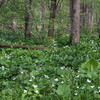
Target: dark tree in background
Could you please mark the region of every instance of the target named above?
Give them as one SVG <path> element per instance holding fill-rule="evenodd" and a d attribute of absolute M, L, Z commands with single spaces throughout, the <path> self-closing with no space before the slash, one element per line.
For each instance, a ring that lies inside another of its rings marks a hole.
<path fill-rule="evenodd" d="M 94 10 L 93 12 L 94 6 L 94 4 L 91 0 L 88 4 L 88 0 L 82 0 L 81 5 L 81 27 L 83 28 L 84 32 L 92 32 L 93 31 L 93 27 L 94 15 Z"/>
<path fill-rule="evenodd" d="M 50 15 L 48 29 L 48 37 L 53 37 L 54 35 L 54 22 L 56 15 L 56 11 L 57 7 L 56 2 L 57 4 L 57 0 L 51 0 Z"/>
<path fill-rule="evenodd" d="M 32 35 L 30 27 L 31 29 L 31 22 L 30 24 L 31 20 L 31 14 L 32 4 L 32 0 L 24 0 L 25 4 L 25 37 L 28 38 L 26 37 L 31 37 Z"/>
<path fill-rule="evenodd" d="M 5 2 L 5 0 L 0 0 L 0 9 Z"/>

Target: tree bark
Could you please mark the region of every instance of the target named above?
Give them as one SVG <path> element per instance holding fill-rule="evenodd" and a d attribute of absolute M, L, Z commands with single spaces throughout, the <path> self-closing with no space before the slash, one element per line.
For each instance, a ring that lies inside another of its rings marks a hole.
<path fill-rule="evenodd" d="M 31 12 L 32 0 L 24 0 L 25 4 L 25 38 L 33 36 L 32 35 L 31 30 L 30 31 L 31 26 L 31 22 L 30 24 L 31 18 Z"/>
<path fill-rule="evenodd" d="M 42 35 L 41 33 L 42 39 L 44 39 L 44 31 L 43 33 L 45 26 L 44 24 L 46 12 L 45 9 L 45 3 L 46 2 L 42 1 L 40 3 L 40 20 L 42 24 L 41 27 L 41 31 Z"/>
<path fill-rule="evenodd" d="M 56 11 L 57 7 L 56 2 L 57 4 L 57 0 L 51 0 L 51 4 L 50 13 L 49 23 L 48 28 L 48 37 L 53 37 L 54 35 L 54 22 L 56 15 Z"/>
<path fill-rule="evenodd" d="M 97 24 L 98 31 L 98 35 L 100 39 L 100 16 L 99 16 Z"/>
<path fill-rule="evenodd" d="M 82 13 L 81 18 L 81 25 L 84 31 L 91 32 L 92 32 L 93 23 L 94 19 L 94 12 L 93 11 L 94 5 L 92 1 L 88 4 L 87 2 L 83 0 L 81 6 L 81 15 Z"/>
<path fill-rule="evenodd" d="M 70 15 L 71 19 L 70 17 L 71 22 L 71 26 L 70 35 L 70 44 L 75 43 L 80 41 L 80 0 L 70 0 L 70 13 L 71 17 Z"/>

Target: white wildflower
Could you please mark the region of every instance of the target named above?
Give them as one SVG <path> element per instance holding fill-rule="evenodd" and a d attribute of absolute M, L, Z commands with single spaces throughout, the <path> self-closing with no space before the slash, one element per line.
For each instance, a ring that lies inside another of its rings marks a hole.
<path fill-rule="evenodd" d="M 28 80 L 31 82 L 32 80 L 33 79 Z"/>
<path fill-rule="evenodd" d="M 63 71 L 65 67 L 61 67 L 61 68 Z"/>
<path fill-rule="evenodd" d="M 3 66 L 1 66 L 1 69 L 4 70 L 6 68 Z"/>
<path fill-rule="evenodd" d="M 38 86 L 33 84 L 32 86 L 35 88 L 39 87 Z"/>
<path fill-rule="evenodd" d="M 64 75 L 61 75 L 61 77 L 64 77 Z"/>
<path fill-rule="evenodd" d="M 87 82 L 90 83 L 91 83 L 91 80 L 87 79 Z"/>
<path fill-rule="evenodd" d="M 98 91 L 94 91 L 95 94 L 99 92 Z"/>
<path fill-rule="evenodd" d="M 54 81 L 58 81 L 58 78 L 57 78 L 55 79 L 54 80 Z"/>
<path fill-rule="evenodd" d="M 79 78 L 79 75 L 77 75 L 76 78 Z"/>
<path fill-rule="evenodd" d="M 76 93 L 73 95 L 78 95 L 78 93 Z"/>
<path fill-rule="evenodd" d="M 12 58 L 10 57 L 12 56 L 7 56 L 8 59 Z"/>
<path fill-rule="evenodd" d="M 97 88 L 100 89 L 100 87 Z"/>
<path fill-rule="evenodd" d="M 79 70 L 78 73 L 80 72 Z"/>
<path fill-rule="evenodd" d="M 53 83 L 51 87 L 55 87 L 55 85 Z"/>
<path fill-rule="evenodd" d="M 33 91 L 38 94 L 40 92 L 37 90 Z"/>
<path fill-rule="evenodd" d="M 14 77 L 13 80 L 16 80 L 16 77 Z"/>
<path fill-rule="evenodd" d="M 34 79 L 35 79 L 35 76 L 30 76 Z"/>
<path fill-rule="evenodd" d="M 77 90 L 79 87 L 80 86 L 77 86 Z"/>
<path fill-rule="evenodd" d="M 21 72 L 22 75 L 24 72 Z"/>
<path fill-rule="evenodd" d="M 91 88 L 94 88 L 94 86 L 91 86 Z"/>
<path fill-rule="evenodd" d="M 27 93 L 27 90 L 24 90 L 24 93 Z"/>
<path fill-rule="evenodd" d="M 49 78 L 48 75 L 44 75 L 45 78 Z"/>
<path fill-rule="evenodd" d="M 62 81 L 61 83 L 63 84 L 65 82 Z"/>

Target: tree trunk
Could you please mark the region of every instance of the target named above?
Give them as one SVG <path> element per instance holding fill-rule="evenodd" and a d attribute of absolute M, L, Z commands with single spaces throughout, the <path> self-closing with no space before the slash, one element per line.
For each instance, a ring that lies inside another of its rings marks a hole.
<path fill-rule="evenodd" d="M 42 1 L 40 3 L 40 20 L 42 24 L 41 29 L 42 40 L 43 38 L 44 40 L 44 32 L 43 32 L 45 27 L 44 23 L 45 19 L 45 12 L 46 14 L 45 9 L 45 3 L 46 2 Z"/>
<path fill-rule="evenodd" d="M 15 12 L 17 12 L 16 5 L 16 0 L 13 0 L 11 3 L 12 7 L 12 11 L 14 14 L 12 16 L 12 29 L 15 33 L 17 28 L 16 17 Z"/>
<path fill-rule="evenodd" d="M 71 17 L 70 15 L 71 19 L 70 18 L 71 22 L 71 29 L 70 32 L 71 30 L 70 35 L 70 41 L 71 45 L 73 43 L 79 42 L 80 40 L 80 0 L 71 0 L 70 5 L 70 9 Z"/>
<path fill-rule="evenodd" d="M 56 6 L 57 0 L 51 0 L 51 4 L 50 13 L 49 23 L 48 28 L 48 37 L 53 37 L 54 35 L 54 21 L 56 16 L 56 12 L 57 4 Z"/>
<path fill-rule="evenodd" d="M 94 17 L 93 14 L 94 16 L 93 11 L 93 4 L 92 1 L 89 5 L 88 3 L 88 10 L 87 23 L 86 23 L 88 31 L 91 32 L 92 32 L 93 21 Z"/>
<path fill-rule="evenodd" d="M 12 23 L 12 28 L 14 32 L 16 31 L 17 27 L 16 20 L 14 19 L 16 19 L 14 15 Z"/>
<path fill-rule="evenodd" d="M 98 33 L 99 37 L 100 39 L 100 15 L 97 22 Z"/>
<path fill-rule="evenodd" d="M 96 18 L 95 19 L 96 23 L 96 27 L 99 39 L 100 39 L 100 10 L 97 10 L 96 13 Z M 96 6 L 96 9 L 100 9 L 100 5 L 98 3 Z"/>
<path fill-rule="evenodd" d="M 81 18 L 81 25 L 84 30 L 85 31 L 92 32 L 93 23 L 94 19 L 94 14 L 93 9 L 94 5 L 93 2 L 90 2 L 88 5 L 88 2 L 83 0 L 81 6 L 81 15 L 82 13 Z"/>
<path fill-rule="evenodd" d="M 82 0 L 81 6 L 80 10 L 81 8 L 81 16 L 80 20 L 81 22 L 80 23 L 83 30 L 85 30 L 86 24 L 86 19 L 87 9 L 86 11 L 87 8 L 85 2 L 84 4 L 84 0 Z"/>
<path fill-rule="evenodd" d="M 33 36 L 32 35 L 32 34 L 30 30 L 31 26 L 31 22 L 30 24 L 31 18 L 31 12 L 32 0 L 24 0 L 25 4 L 25 38 Z"/>

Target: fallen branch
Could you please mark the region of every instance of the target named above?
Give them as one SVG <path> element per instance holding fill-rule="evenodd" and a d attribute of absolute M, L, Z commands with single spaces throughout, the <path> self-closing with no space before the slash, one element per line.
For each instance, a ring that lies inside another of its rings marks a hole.
<path fill-rule="evenodd" d="M 3 44 L 0 44 L 0 47 L 12 48 L 16 48 L 29 49 L 48 49 L 52 48 L 52 49 L 56 47 L 38 47 L 28 46 L 16 45 Z"/>

